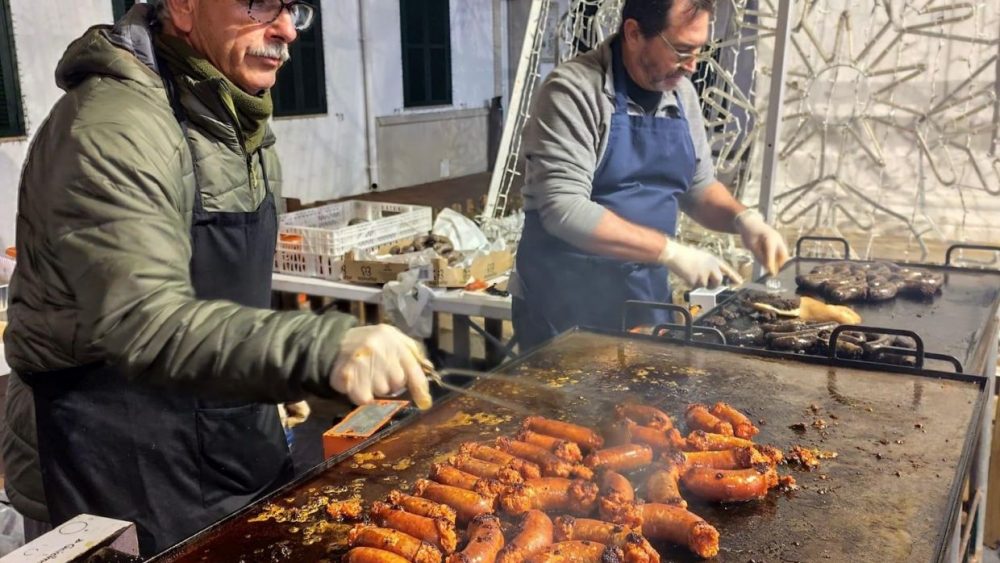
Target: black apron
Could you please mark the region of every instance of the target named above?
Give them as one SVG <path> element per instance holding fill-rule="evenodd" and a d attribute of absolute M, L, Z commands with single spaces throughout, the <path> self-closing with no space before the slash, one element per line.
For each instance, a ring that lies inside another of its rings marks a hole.
<path fill-rule="evenodd" d="M 52 523 L 58 525 L 82 512 L 134 522 L 137 527 L 141 552 L 147 556 L 157 553 L 244 506 L 288 481 L 293 475 L 290 454 L 275 405 L 233 400 L 213 400 L 190 393 L 143 385 L 141 375 L 130 381 L 115 368 L 104 365 L 88 365 L 70 369 L 24 376 L 34 391 L 39 450 L 45 494 Z M 277 234 L 277 214 L 262 157 L 258 152 L 268 195 L 255 212 L 207 212 L 203 207 L 200 187 L 196 189 L 192 228 L 191 280 L 198 300 L 226 299 L 249 307 L 270 308 L 271 273 Z M 181 112 L 178 117 L 187 133 L 186 120 Z"/>

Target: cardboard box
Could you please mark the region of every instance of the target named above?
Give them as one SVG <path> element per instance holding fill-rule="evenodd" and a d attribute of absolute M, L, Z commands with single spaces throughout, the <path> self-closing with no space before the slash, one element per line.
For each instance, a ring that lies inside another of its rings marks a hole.
<path fill-rule="evenodd" d="M 30 563 L 69 563 L 79 561 L 84 561 L 86 557 L 103 548 L 107 548 L 127 556 L 139 556 L 139 550 L 135 526 L 129 522 L 83 514 L 72 519 L 17 550 L 0 559 L 4 563 Z"/>
<path fill-rule="evenodd" d="M 352 448 L 359 444 L 383 428 L 401 410 L 409 405 L 409 401 L 401 400 L 377 400 L 372 403 L 357 407 L 335 426 L 324 432 L 323 439 L 324 455 L 327 459 Z"/>
<path fill-rule="evenodd" d="M 434 259 L 429 265 L 419 267 L 419 279 L 428 285 L 434 287 L 457 288 L 463 287 L 472 279 L 487 280 L 510 271 L 513 265 L 513 256 L 509 251 L 503 250 L 476 257 L 469 267 L 449 267 L 447 260 L 443 258 Z M 411 269 L 409 264 L 387 260 L 358 260 L 352 252 L 344 256 L 342 268 L 343 280 L 352 282 L 380 284 L 396 280 L 398 275 Z"/>

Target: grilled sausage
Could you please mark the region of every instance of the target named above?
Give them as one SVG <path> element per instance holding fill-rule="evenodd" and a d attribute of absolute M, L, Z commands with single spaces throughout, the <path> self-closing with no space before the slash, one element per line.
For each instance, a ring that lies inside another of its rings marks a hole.
<path fill-rule="evenodd" d="M 446 464 L 435 464 L 431 466 L 430 478 L 435 481 L 443 484 L 470 490 L 474 490 L 480 478 L 474 475 L 465 472 L 452 465 Z"/>
<path fill-rule="evenodd" d="M 390 551 L 369 547 L 355 547 L 346 553 L 341 561 L 344 563 L 409 563 L 410 560 Z"/>
<path fill-rule="evenodd" d="M 583 460 L 582 453 L 578 444 L 536 432 L 526 429 L 521 429 L 516 436 L 518 440 L 544 448 L 552 453 L 557 457 L 571 463 L 577 463 Z"/>
<path fill-rule="evenodd" d="M 583 449 L 588 450 L 596 449 L 603 446 L 603 438 L 593 430 L 579 425 L 535 416 L 525 418 L 523 424 L 524 428 L 540 433 L 576 443 Z"/>
<path fill-rule="evenodd" d="M 622 405 L 618 405 L 615 410 L 616 416 L 620 419 L 629 419 L 643 426 L 657 429 L 665 431 L 674 427 L 673 421 L 669 415 L 653 407 L 634 403 L 627 403 Z"/>
<path fill-rule="evenodd" d="M 598 507 L 601 518 L 609 522 L 634 527 L 641 525 L 641 514 L 635 503 L 635 492 L 629 480 L 620 474 L 613 471 L 606 471 L 601 475 L 600 488 L 600 497 Z"/>
<path fill-rule="evenodd" d="M 774 446 L 754 444 L 751 440 L 730 436 L 708 433 L 699 430 L 689 434 L 686 440 L 685 451 L 717 451 L 751 447 L 767 459 L 769 463 L 777 465 L 784 461 L 784 456 L 782 451 Z"/>
<path fill-rule="evenodd" d="M 349 532 L 348 539 L 350 547 L 366 547 L 379 549 L 392 552 L 414 563 L 441 563 L 442 559 L 441 552 L 428 542 L 422 541 L 402 532 L 396 530 L 369 525 L 360 525 L 355 527 Z"/>
<path fill-rule="evenodd" d="M 624 556 L 620 554 L 620 550 L 597 542 L 581 541 L 568 541 L 552 544 L 527 559 L 528 563 L 601 563 L 605 561 L 621 561 Z M 616 558 L 614 554 L 605 555 L 606 549 L 619 554 Z"/>
<path fill-rule="evenodd" d="M 541 476 L 540 468 L 535 464 L 510 454 L 489 446 L 470 442 L 462 445 L 460 451 L 480 460 L 507 467 L 517 471 L 526 479 L 531 478 L 537 478 Z"/>
<path fill-rule="evenodd" d="M 547 476 L 568 477 L 571 473 L 573 466 L 542 447 L 501 436 L 496 442 L 499 449 L 510 454 L 534 463 L 541 469 L 541 474 Z"/>
<path fill-rule="evenodd" d="M 453 553 L 457 546 L 457 537 L 454 526 L 445 519 L 424 517 L 391 507 L 385 503 L 379 502 L 373 502 L 371 510 L 371 514 L 374 521 L 380 526 L 397 530 L 423 541 L 430 543 L 446 554 Z"/>
<path fill-rule="evenodd" d="M 683 466 L 685 470 L 697 466 L 719 469 L 743 469 L 751 467 L 758 463 L 769 463 L 769 460 L 752 447 L 717 451 L 680 452 L 676 455 L 683 457 Z"/>
<path fill-rule="evenodd" d="M 521 563 L 528 557 L 541 550 L 553 542 L 553 523 L 547 514 L 539 510 L 529 510 L 524 516 L 520 524 L 518 533 L 500 552 L 497 559 L 497 563 Z"/>
<path fill-rule="evenodd" d="M 605 449 L 596 450 L 585 458 L 584 465 L 595 470 L 604 469 L 615 471 L 631 471 L 649 465 L 653 460 L 653 450 L 648 446 L 641 444 L 628 444 Z"/>
<path fill-rule="evenodd" d="M 557 517 L 554 525 L 555 531 L 554 538 L 557 542 L 572 541 L 591 541 L 621 548 L 624 554 L 624 561 L 630 563 L 643 563 L 658 562 L 660 558 L 658 553 L 641 535 L 629 527 L 603 521 L 567 516 Z"/>
<path fill-rule="evenodd" d="M 642 505 L 643 515 L 642 534 L 649 539 L 666 541 L 678 545 L 684 546 L 697 555 L 703 558 L 711 558 L 718 554 L 719 548 L 719 532 L 700 517 L 679 506 L 652 503 Z"/>
<path fill-rule="evenodd" d="M 733 434 L 737 437 L 747 439 L 751 439 L 760 431 L 749 418 L 739 411 L 731 406 L 723 402 L 717 402 L 712 408 L 710 412 L 720 419 L 730 423 L 733 429 Z"/>
<path fill-rule="evenodd" d="M 721 420 L 717 417 L 709 412 L 708 408 L 702 404 L 690 404 L 686 411 L 686 420 L 688 427 L 692 430 L 699 430 L 731 436 L 734 435 L 733 429 L 731 424 Z"/>
<path fill-rule="evenodd" d="M 466 547 L 460 552 L 449 556 L 448 563 L 495 563 L 499 551 L 504 547 L 504 539 L 499 519 L 495 515 L 489 514 L 483 514 L 473 519 L 468 528 L 468 541 Z"/>
<path fill-rule="evenodd" d="M 393 490 L 388 494 L 388 499 L 391 504 L 401 507 L 405 511 L 422 516 L 430 518 L 442 518 L 448 521 L 453 525 L 456 523 L 456 511 L 450 506 L 432 499 L 422 498 L 404 493 L 397 490 Z"/>
<path fill-rule="evenodd" d="M 778 478 L 775 468 L 767 464 L 758 464 L 752 468 L 731 470 L 715 469 L 707 467 L 693 467 L 685 471 L 682 476 L 682 482 L 686 489 L 696 496 L 709 501 L 722 502 L 738 502 L 764 498 L 770 488 L 777 486 Z"/>
<path fill-rule="evenodd" d="M 668 463 L 659 467 L 650 473 L 646 483 L 645 496 L 650 502 L 680 506 L 686 509 L 687 503 L 680 494 L 679 483 L 681 472 L 677 464 Z"/>
<path fill-rule="evenodd" d="M 575 515 L 588 515 L 595 505 L 598 493 L 598 486 L 592 482 L 553 477 L 528 480 L 523 484 L 511 486 L 500 498 L 500 506 L 509 514 L 521 514 L 532 509 L 563 512 Z"/>
<path fill-rule="evenodd" d="M 468 522 L 481 514 L 493 512 L 494 499 L 490 497 L 485 497 L 475 492 L 434 482 L 429 480 L 419 479 L 414 485 L 414 492 L 419 496 L 452 508 L 457 516 L 459 522 L 463 523 Z"/>
<path fill-rule="evenodd" d="M 464 472 L 486 479 L 493 479 L 510 484 L 523 482 L 523 478 L 519 472 L 511 468 L 484 461 L 465 454 L 460 454 L 448 460 L 453 466 Z"/>

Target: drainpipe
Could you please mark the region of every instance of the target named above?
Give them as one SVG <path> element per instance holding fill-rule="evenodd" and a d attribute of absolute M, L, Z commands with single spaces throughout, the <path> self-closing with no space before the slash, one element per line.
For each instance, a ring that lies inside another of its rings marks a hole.
<path fill-rule="evenodd" d="M 364 113 L 367 163 L 367 170 L 369 181 L 369 189 L 375 191 L 378 187 L 379 177 L 376 135 L 376 122 L 374 113 L 373 90 L 371 79 L 371 70 L 372 66 L 371 53 L 369 47 L 366 11 L 366 0 L 358 0 L 359 43 L 362 62 L 362 69 L 364 100 Z"/>

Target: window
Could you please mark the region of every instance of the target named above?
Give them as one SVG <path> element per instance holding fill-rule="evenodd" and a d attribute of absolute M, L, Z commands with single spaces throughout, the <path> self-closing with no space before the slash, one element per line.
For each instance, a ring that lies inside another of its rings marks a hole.
<path fill-rule="evenodd" d="M 452 89 L 449 0 L 400 0 L 404 97 L 404 107 L 414 107 L 436 105 L 450 105 L 452 101 Z"/>
<path fill-rule="evenodd" d="M 8 0 L 0 0 L 0 137 L 22 136 L 25 132 L 22 114 L 21 97 L 19 89 L 15 47 Z"/>
<path fill-rule="evenodd" d="M 116 22 L 123 17 L 126 12 L 136 3 L 136 0 L 112 0 L 113 17 Z"/>
<path fill-rule="evenodd" d="M 291 58 L 278 73 L 276 86 L 272 89 L 275 116 L 289 116 L 327 113 L 327 109 L 322 24 L 321 1 L 313 0 L 310 4 L 314 6 L 316 12 L 312 27 L 304 33 L 300 33 L 290 47 Z"/>

